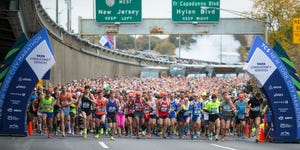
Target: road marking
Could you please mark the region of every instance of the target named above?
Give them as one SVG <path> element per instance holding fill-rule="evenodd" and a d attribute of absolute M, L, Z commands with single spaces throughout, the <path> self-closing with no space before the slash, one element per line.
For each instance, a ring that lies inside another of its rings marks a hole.
<path fill-rule="evenodd" d="M 104 148 L 106 149 L 110 148 L 103 142 L 99 142 L 101 141 L 97 142 Z"/>
<path fill-rule="evenodd" d="M 224 149 L 233 150 L 237 150 L 233 148 L 232 148 L 219 145 L 215 144 L 210 144 L 213 146 L 219 147 Z"/>

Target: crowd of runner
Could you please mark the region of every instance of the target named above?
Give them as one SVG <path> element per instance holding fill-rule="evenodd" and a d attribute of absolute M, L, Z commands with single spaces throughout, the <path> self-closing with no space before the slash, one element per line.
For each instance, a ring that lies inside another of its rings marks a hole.
<path fill-rule="evenodd" d="M 95 138 L 108 135 L 112 141 L 116 137 L 126 136 L 139 138 L 142 136 L 149 138 L 152 136 L 160 136 L 163 138 L 175 138 L 174 136 L 183 139 L 188 137 L 192 140 L 198 138 L 207 138 L 211 140 L 224 140 L 227 135 L 231 134 L 240 138 L 251 137 L 245 133 L 245 125 L 249 123 L 251 132 L 251 128 L 256 128 L 256 143 L 259 138 L 259 126 L 261 122 L 261 116 L 263 112 L 263 96 L 259 93 L 251 94 L 246 84 L 248 78 L 241 77 L 219 78 L 183 78 L 167 77 L 151 79 L 122 77 L 118 78 L 100 77 L 96 79 L 86 79 L 63 85 L 59 85 L 45 89 L 39 88 L 34 90 L 28 107 L 28 111 L 27 120 L 33 122 L 35 131 L 41 134 L 47 134 L 49 138 L 55 135 L 59 135 L 63 137 L 67 135 L 80 135 L 87 139 L 88 134 L 93 134 Z"/>

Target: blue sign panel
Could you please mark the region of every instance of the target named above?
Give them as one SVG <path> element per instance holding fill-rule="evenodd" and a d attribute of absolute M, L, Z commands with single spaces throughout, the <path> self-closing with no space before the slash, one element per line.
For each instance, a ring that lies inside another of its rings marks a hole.
<path fill-rule="evenodd" d="M 28 101 L 35 86 L 42 77 L 54 66 L 55 62 L 53 54 L 53 50 L 48 37 L 47 30 L 43 29 L 33 37 L 21 50 L 12 64 L 3 82 L 0 92 L 0 134 L 11 135 L 26 135 L 25 119 Z"/>
<path fill-rule="evenodd" d="M 270 107 L 272 111 L 272 119 L 274 127 L 273 140 L 275 142 L 295 142 L 299 141 L 300 137 L 300 108 L 299 101 L 296 88 L 291 79 L 286 67 L 277 55 L 260 37 L 256 36 L 254 40 L 253 44 L 249 52 L 249 55 L 246 61 L 247 62 L 244 68 L 254 79 L 259 87 L 263 90 L 267 97 L 269 101 Z"/>

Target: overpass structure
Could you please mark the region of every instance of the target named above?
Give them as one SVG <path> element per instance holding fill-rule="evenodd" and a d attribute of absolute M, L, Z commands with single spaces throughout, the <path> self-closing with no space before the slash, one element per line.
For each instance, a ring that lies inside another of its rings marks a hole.
<path fill-rule="evenodd" d="M 246 31 L 250 24 L 252 26 L 248 34 L 264 34 L 264 27 L 263 23 L 244 20 L 233 20 L 229 21 L 225 19 L 219 24 L 203 24 L 197 23 L 185 24 L 181 23 L 173 24 L 168 20 L 149 20 L 145 19 L 141 24 L 120 24 L 116 23 L 111 25 L 97 23 L 90 20 L 86 20 L 87 27 L 81 20 L 82 29 L 79 35 L 71 34 L 53 21 L 42 6 L 40 0 L 8 0 L 0 2 L 0 18 L 1 22 L 0 27 L 0 34 L 1 62 L 4 56 L 13 44 L 18 36 L 24 33 L 29 39 L 42 28 L 47 28 L 54 51 L 55 55 L 56 63 L 55 67 L 51 71 L 51 77 L 49 82 L 54 84 L 58 82 L 66 83 L 76 79 L 89 78 L 99 76 L 138 76 L 140 73 L 143 67 L 154 66 L 169 67 L 172 62 L 164 62 L 143 58 L 133 55 L 112 50 L 93 44 L 86 40 L 81 39 L 80 36 L 93 31 L 87 31 L 88 28 L 96 30 L 98 29 L 92 27 L 93 24 L 104 29 L 101 31 L 107 32 L 116 30 L 120 34 L 126 31 L 133 31 L 135 29 L 144 29 L 144 34 L 163 34 L 162 33 L 175 34 L 181 27 L 182 31 L 196 29 L 194 34 L 203 34 L 214 33 L 224 31 L 228 31 L 231 27 L 233 32 L 236 26 L 233 26 L 237 21 L 241 23 L 238 31 Z M 229 22 L 229 24 L 223 24 L 222 22 Z M 166 25 L 173 26 L 169 29 Z M 140 32 L 134 32 L 138 34 Z"/>

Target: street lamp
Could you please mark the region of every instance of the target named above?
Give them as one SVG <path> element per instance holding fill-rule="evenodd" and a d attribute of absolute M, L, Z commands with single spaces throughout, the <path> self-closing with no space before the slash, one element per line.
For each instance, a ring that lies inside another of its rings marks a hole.
<path fill-rule="evenodd" d="M 55 10 L 57 9 L 51 8 L 45 8 L 45 10 L 53 10 L 56 11 L 56 18 L 55 16 L 56 21 L 56 25 L 57 23 L 59 26 L 60 22 L 60 16 L 67 8 L 67 7 L 62 10 L 58 12 L 58 11 Z"/>
<path fill-rule="evenodd" d="M 178 50 L 179 48 L 179 56 L 178 56 L 180 60 L 181 56 L 181 37 L 179 33 L 178 37 L 175 38 L 179 41 Z"/>

